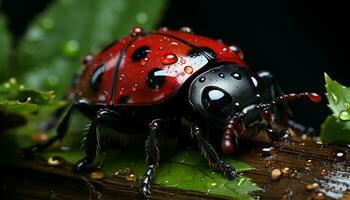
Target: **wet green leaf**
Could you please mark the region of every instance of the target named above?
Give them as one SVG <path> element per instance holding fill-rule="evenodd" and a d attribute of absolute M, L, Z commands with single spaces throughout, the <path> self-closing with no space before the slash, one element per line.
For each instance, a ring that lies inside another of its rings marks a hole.
<path fill-rule="evenodd" d="M 161 154 L 161 163 L 156 176 L 154 183 L 159 185 L 192 191 L 206 193 L 210 195 L 223 196 L 235 199 L 254 199 L 249 193 L 250 193 L 261 189 L 248 178 L 243 176 L 233 181 L 230 181 L 225 178 L 219 173 L 209 168 L 207 163 L 201 156 L 199 151 L 189 150 L 184 150 L 171 153 L 167 153 Z M 101 162 L 106 176 L 112 177 L 118 174 L 118 176 L 126 176 L 130 173 L 134 174 L 139 178 L 144 174 L 146 167 L 144 155 L 144 150 L 141 148 L 126 149 L 127 153 L 123 153 L 114 149 L 106 152 L 101 156 Z M 46 158 L 53 156 L 60 156 L 73 163 L 81 159 L 84 155 L 83 151 L 79 150 L 73 150 L 68 152 L 50 152 L 43 154 Z M 240 172 L 251 170 L 254 169 L 245 163 L 226 157 L 224 160 L 235 167 Z"/>
<path fill-rule="evenodd" d="M 326 94 L 329 104 L 328 103 L 329 108 L 333 111 L 333 115 L 328 117 L 322 125 L 321 128 L 321 138 L 324 143 L 331 143 L 335 142 L 340 143 L 350 143 L 350 88 L 344 86 L 333 80 L 325 73 L 326 88 L 327 92 Z"/>
<path fill-rule="evenodd" d="M 28 72 L 22 77 L 27 85 L 35 88 L 47 90 L 54 90 L 59 97 L 64 93 L 71 84 L 75 73 L 80 67 L 80 61 L 83 54 L 96 53 L 103 47 L 121 37 L 127 35 L 131 27 L 138 25 L 143 26 L 147 32 L 152 30 L 155 26 L 160 18 L 166 2 L 165 0 L 150 0 L 146 1 L 140 0 L 57 0 L 42 14 L 34 21 L 20 43 L 18 51 L 18 67 L 21 72 Z"/>
<path fill-rule="evenodd" d="M 11 45 L 11 39 L 9 33 L 8 33 L 4 17 L 3 17 L 0 12 L 0 81 L 2 81 L 9 76 L 9 70 L 8 65 L 9 67 L 9 61 Z"/>
<path fill-rule="evenodd" d="M 350 132 L 348 129 L 344 129 L 345 125 L 344 122 L 337 120 L 337 118 L 333 116 L 328 116 L 325 121 L 321 126 L 321 132 L 320 136 L 322 140 L 323 143 L 328 144 L 332 143 L 333 145 L 334 143 L 339 144 L 350 143 Z"/>
<path fill-rule="evenodd" d="M 12 78 L 8 81 L 0 85 L 0 130 L 5 127 L 6 128 L 15 127 L 23 124 L 29 119 L 35 119 L 43 113 L 49 110 L 53 110 L 63 105 L 63 102 L 54 101 L 55 95 L 51 92 L 42 92 L 32 89 L 28 89 L 23 85 L 17 83 L 16 79 Z"/>

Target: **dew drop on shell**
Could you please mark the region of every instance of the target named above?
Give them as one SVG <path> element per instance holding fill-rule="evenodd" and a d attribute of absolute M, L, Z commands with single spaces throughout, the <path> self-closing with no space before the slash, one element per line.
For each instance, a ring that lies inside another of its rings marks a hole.
<path fill-rule="evenodd" d="M 136 27 L 131 28 L 130 32 L 130 36 L 134 37 L 140 35 L 144 34 L 144 29 L 138 26 L 134 26 Z"/>
<path fill-rule="evenodd" d="M 171 53 L 167 53 L 163 55 L 162 58 L 162 64 L 167 65 L 173 64 L 177 62 L 177 56 L 175 54 Z"/>
<path fill-rule="evenodd" d="M 191 66 L 188 66 L 184 67 L 184 69 L 185 73 L 190 74 L 194 73 L 193 72 L 193 68 Z"/>

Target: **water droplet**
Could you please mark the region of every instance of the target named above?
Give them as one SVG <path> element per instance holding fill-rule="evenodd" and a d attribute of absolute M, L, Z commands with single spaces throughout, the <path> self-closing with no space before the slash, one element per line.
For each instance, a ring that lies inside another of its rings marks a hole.
<path fill-rule="evenodd" d="M 316 93 L 309 93 L 308 96 L 310 100 L 316 103 L 319 103 L 322 99 L 320 95 Z"/>
<path fill-rule="evenodd" d="M 342 150 L 334 150 L 332 153 L 331 151 L 330 158 L 340 162 L 348 160 L 347 159 L 347 152 L 346 152 Z"/>
<path fill-rule="evenodd" d="M 162 48 L 160 45 L 159 50 L 163 50 L 163 46 Z"/>
<path fill-rule="evenodd" d="M 323 169 L 320 171 L 320 175 L 322 176 L 326 176 L 328 174 L 327 170 Z"/>
<path fill-rule="evenodd" d="M 135 174 L 131 173 L 125 176 L 125 180 L 129 181 L 134 182 L 136 181 L 137 177 Z"/>
<path fill-rule="evenodd" d="M 177 56 L 175 54 L 171 53 L 167 53 L 163 55 L 162 58 L 162 62 L 164 65 L 168 65 L 173 64 L 177 62 Z"/>
<path fill-rule="evenodd" d="M 282 174 L 280 170 L 278 169 L 274 169 L 273 171 L 272 169 L 271 175 L 271 179 L 274 180 L 278 180 Z"/>
<path fill-rule="evenodd" d="M 314 192 L 312 195 L 312 200 L 323 200 L 327 198 L 325 194 L 323 192 L 317 191 L 319 192 Z"/>
<path fill-rule="evenodd" d="M 136 91 L 138 86 L 139 85 L 135 83 L 132 88 L 132 91 Z"/>
<path fill-rule="evenodd" d="M 158 28 L 158 31 L 163 32 L 167 32 L 168 30 L 168 28 L 166 27 L 162 27 Z"/>
<path fill-rule="evenodd" d="M 144 29 L 138 26 L 133 27 L 130 31 L 130 36 L 134 37 L 140 35 L 144 34 Z"/>
<path fill-rule="evenodd" d="M 308 140 L 308 135 L 306 134 L 302 134 L 300 138 L 303 142 L 304 141 Z"/>
<path fill-rule="evenodd" d="M 222 51 L 225 52 L 228 50 L 225 46 L 223 49 L 222 47 Z"/>
<path fill-rule="evenodd" d="M 190 66 L 186 66 L 184 69 L 185 73 L 190 74 L 194 73 L 193 72 L 193 68 Z"/>
<path fill-rule="evenodd" d="M 205 77 L 200 77 L 199 82 L 203 82 L 207 79 Z"/>
<path fill-rule="evenodd" d="M 289 167 L 285 167 L 281 169 L 282 174 L 284 175 L 288 175 L 290 172 L 290 168 Z"/>
<path fill-rule="evenodd" d="M 141 12 L 137 14 L 136 17 L 136 21 L 141 24 L 145 24 L 148 20 L 148 15 L 146 13 L 142 12 Z"/>
<path fill-rule="evenodd" d="M 193 33 L 193 30 L 189 27 L 183 26 L 185 27 L 180 28 L 179 31 L 187 33 Z"/>
<path fill-rule="evenodd" d="M 224 78 L 226 76 L 222 73 L 217 74 L 220 76 L 218 77 Z"/>
<path fill-rule="evenodd" d="M 276 150 L 274 147 L 269 147 L 265 148 L 262 148 L 260 152 L 260 156 L 264 157 L 269 156 L 276 154 L 277 151 Z"/>
<path fill-rule="evenodd" d="M 44 18 L 40 21 L 40 23 L 41 27 L 46 30 L 50 30 L 50 29 L 54 28 L 54 26 L 55 24 L 53 19 L 48 17 Z"/>
<path fill-rule="evenodd" d="M 79 43 L 75 40 L 70 40 L 66 42 L 65 42 L 62 47 L 62 53 L 67 56 L 70 57 L 75 57 L 78 53 L 80 47 Z"/>
<path fill-rule="evenodd" d="M 343 104 L 346 109 L 349 110 L 350 110 L 350 103 L 346 102 Z"/>
<path fill-rule="evenodd" d="M 350 112 L 345 110 L 343 110 L 339 113 L 339 117 L 338 115 L 339 119 L 341 119 L 343 121 L 349 121 L 350 119 Z"/>
<path fill-rule="evenodd" d="M 82 60 L 83 65 L 86 65 L 90 63 L 93 59 L 94 58 L 93 55 L 87 55 L 83 57 L 83 62 Z"/>
<path fill-rule="evenodd" d="M 210 184 L 212 186 L 216 186 L 218 184 L 214 182 Z"/>
<path fill-rule="evenodd" d="M 244 55 L 242 50 L 237 46 L 235 45 L 233 45 L 229 47 L 231 50 L 233 52 L 238 55 L 239 58 L 243 60 L 244 59 Z"/>
<path fill-rule="evenodd" d="M 62 165 L 64 161 L 63 158 L 55 156 L 53 157 L 49 157 L 47 161 L 48 165 L 53 166 L 58 166 Z"/>
<path fill-rule="evenodd" d="M 305 165 L 308 166 L 312 166 L 312 160 L 310 159 L 306 161 Z"/>
<path fill-rule="evenodd" d="M 181 59 L 180 62 L 181 64 L 185 64 L 186 62 L 186 60 L 185 59 Z"/>
<path fill-rule="evenodd" d="M 306 184 L 305 188 L 307 189 L 305 190 L 311 191 L 316 189 L 320 186 L 319 185 L 318 183 L 308 183 L 310 184 Z"/>
<path fill-rule="evenodd" d="M 94 179 L 95 180 L 101 179 L 104 178 L 104 174 L 103 171 L 99 170 L 97 170 L 90 173 L 90 178 Z"/>
<path fill-rule="evenodd" d="M 143 67 L 144 66 L 148 64 L 149 63 L 149 59 L 150 58 L 146 57 L 144 58 L 140 61 L 140 63 Z"/>
<path fill-rule="evenodd" d="M 169 44 L 174 45 L 175 45 L 175 46 L 179 44 L 176 42 L 172 42 Z"/>

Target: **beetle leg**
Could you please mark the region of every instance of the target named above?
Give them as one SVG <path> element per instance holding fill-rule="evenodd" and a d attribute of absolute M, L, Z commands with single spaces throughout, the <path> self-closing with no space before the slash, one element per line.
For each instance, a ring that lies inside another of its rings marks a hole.
<path fill-rule="evenodd" d="M 98 157 L 101 150 L 101 134 L 100 127 L 101 121 L 102 121 L 106 118 L 106 114 L 108 116 L 109 111 L 104 109 L 98 111 L 95 118 L 91 123 L 89 127 L 88 131 L 86 135 L 82 140 L 82 144 L 85 149 L 85 157 L 76 163 L 73 169 L 74 172 L 80 172 L 82 168 L 83 168 L 87 165 L 90 164 Z"/>
<path fill-rule="evenodd" d="M 221 160 L 220 159 L 218 155 L 212 146 L 213 145 L 210 145 L 208 141 L 204 139 L 200 132 L 201 132 L 200 128 L 198 126 L 194 125 L 191 128 L 191 137 L 197 141 L 199 149 L 200 149 L 201 153 L 208 162 L 210 166 L 218 170 L 225 176 L 229 179 L 231 180 L 239 176 L 237 173 L 235 168 Z"/>
<path fill-rule="evenodd" d="M 159 166 L 160 154 L 159 150 L 158 137 L 160 130 L 160 124 L 161 120 L 157 119 L 152 121 L 149 125 L 149 134 L 145 144 L 146 160 L 148 167 L 146 172 L 141 180 L 140 187 L 140 192 L 145 199 L 149 199 L 151 194 L 151 182 L 154 176 L 155 171 L 158 167 Z"/>
<path fill-rule="evenodd" d="M 61 119 L 58 126 L 56 135 L 50 138 L 44 142 L 37 145 L 35 145 L 24 150 L 27 152 L 39 152 L 44 150 L 50 146 L 57 141 L 63 139 L 67 131 L 71 117 L 72 114 L 75 107 L 75 105 L 72 105 L 68 107 L 67 110 L 64 115 Z"/>
<path fill-rule="evenodd" d="M 70 124 L 71 118 L 74 110 L 76 109 L 84 113 L 85 114 L 90 114 L 94 111 L 93 107 L 88 101 L 84 100 L 80 100 L 78 103 L 68 106 L 65 113 L 59 122 L 56 132 L 57 134 L 46 141 L 37 145 L 35 145 L 26 149 L 25 148 L 25 152 L 31 153 L 34 152 L 39 152 L 44 150 L 53 144 L 57 141 L 63 139 L 67 131 Z"/>

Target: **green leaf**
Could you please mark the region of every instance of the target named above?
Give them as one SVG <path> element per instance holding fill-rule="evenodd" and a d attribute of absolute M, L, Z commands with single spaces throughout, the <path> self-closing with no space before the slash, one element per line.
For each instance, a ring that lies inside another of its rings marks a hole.
<path fill-rule="evenodd" d="M 333 112 L 333 115 L 326 118 L 325 122 L 321 126 L 321 132 L 320 136 L 322 141 L 327 144 L 330 143 L 350 143 L 350 88 L 344 86 L 333 80 L 325 73 L 326 91 L 327 91 L 326 95 L 329 103 L 328 106 Z"/>
<path fill-rule="evenodd" d="M 160 18 L 166 2 L 165 0 L 61 0 L 57 0 L 43 13 L 32 24 L 19 45 L 18 58 L 18 67 L 21 72 L 28 72 L 22 77 L 27 85 L 35 88 L 47 90 L 54 90 L 58 96 L 62 96 L 63 94 L 71 84 L 73 77 L 80 65 L 81 58 L 84 54 L 95 53 L 104 46 L 128 34 L 129 30 L 134 26 L 139 25 L 144 27 L 146 31 L 152 30 L 158 22 Z"/>
<path fill-rule="evenodd" d="M 54 101 L 55 95 L 51 92 L 41 92 L 36 90 L 24 88 L 26 87 L 17 83 L 16 79 L 12 78 L 8 81 L 0 85 L 0 129 L 7 128 L 15 127 L 23 124 L 29 119 L 35 119 L 43 113 L 45 113 L 50 110 L 51 111 L 63 105 L 64 102 Z"/>
<path fill-rule="evenodd" d="M 157 173 L 154 183 L 167 187 L 169 187 L 197 192 L 201 192 L 216 196 L 222 196 L 235 199 L 254 199 L 250 194 L 250 193 L 261 189 L 247 177 L 242 176 L 230 182 L 219 173 L 209 168 L 208 164 L 198 151 L 188 150 L 182 150 L 172 154 L 168 153 L 162 153 L 160 166 Z M 143 149 L 141 148 L 127 149 L 128 154 L 113 149 L 106 152 L 101 156 L 101 161 L 103 165 L 103 169 L 106 176 L 112 177 L 117 174 L 120 176 L 126 176 L 130 173 L 134 174 L 139 178 L 143 176 L 146 166 Z M 84 155 L 83 151 L 79 150 L 73 150 L 68 152 L 50 152 L 43 154 L 46 158 L 53 156 L 60 156 L 73 163 L 81 159 Z M 235 167 L 240 172 L 254 169 L 253 168 L 242 162 L 231 159 L 233 158 L 226 157 L 224 160 Z"/>
<path fill-rule="evenodd" d="M 333 143 L 339 144 L 350 143 L 350 133 L 349 129 L 344 129 L 345 125 L 344 122 L 337 120 L 337 118 L 333 116 L 328 116 L 325 121 L 321 126 L 321 131 L 320 136 L 321 138 L 323 143 L 328 144 L 335 144 Z"/>
<path fill-rule="evenodd" d="M 9 67 L 8 69 L 9 64 L 9 60 L 11 45 L 11 39 L 9 33 L 8 33 L 4 17 L 0 14 L 0 81 L 2 81 L 9 76 Z"/>

